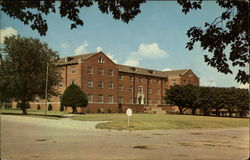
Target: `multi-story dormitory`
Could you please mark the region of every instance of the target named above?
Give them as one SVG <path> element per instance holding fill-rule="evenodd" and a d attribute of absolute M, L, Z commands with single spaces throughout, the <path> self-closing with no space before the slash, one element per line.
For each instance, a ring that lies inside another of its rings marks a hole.
<path fill-rule="evenodd" d="M 166 71 L 161 71 L 136 67 L 117 64 L 110 59 L 102 52 L 95 53 L 92 53 L 62 58 L 59 61 L 59 67 L 61 68 L 62 76 L 62 81 L 57 87 L 60 93 L 58 97 L 52 97 L 49 103 L 53 105 L 53 110 L 59 110 L 60 102 L 60 97 L 66 87 L 73 83 L 79 85 L 86 94 L 88 98 L 88 106 L 83 108 L 78 108 L 78 112 L 98 113 L 98 107 L 103 109 L 106 114 L 110 109 L 113 112 L 118 112 L 118 107 L 121 106 L 124 112 L 127 108 L 131 108 L 135 112 L 143 112 L 145 107 L 153 107 L 164 106 L 165 104 L 164 98 L 166 89 L 170 88 L 170 86 L 175 84 L 182 85 L 188 84 L 199 85 L 199 78 L 193 73 L 191 69 Z M 35 102 L 30 102 L 31 107 L 35 109 L 39 102 L 43 109 L 44 102 L 40 99 Z"/>

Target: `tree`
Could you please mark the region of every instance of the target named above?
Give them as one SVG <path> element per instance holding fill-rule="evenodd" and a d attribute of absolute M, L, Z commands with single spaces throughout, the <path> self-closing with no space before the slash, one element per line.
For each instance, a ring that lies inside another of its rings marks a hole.
<path fill-rule="evenodd" d="M 250 62 L 249 55 L 249 35 L 248 27 L 249 17 L 248 13 L 249 7 L 249 0 L 216 0 L 216 2 L 220 7 L 225 8 L 225 11 L 211 23 L 205 22 L 204 28 L 200 27 L 193 27 L 188 30 L 187 35 L 190 39 L 186 46 L 189 50 L 193 49 L 195 43 L 200 42 L 200 46 L 205 50 L 207 50 L 211 53 L 211 57 L 207 55 L 204 55 L 204 59 L 207 64 L 215 68 L 220 72 L 227 74 L 233 72 L 229 66 L 229 61 L 231 61 L 232 66 L 240 68 L 235 78 L 239 82 L 244 84 L 250 82 L 250 75 L 243 68 Z M 48 26 L 44 16 L 52 13 L 60 12 L 61 18 L 66 17 L 72 22 L 71 29 L 75 28 L 79 25 L 83 25 L 84 24 L 83 20 L 79 17 L 80 9 L 85 7 L 89 7 L 97 4 L 101 12 L 106 14 L 111 13 L 114 19 L 121 19 L 122 21 L 127 23 L 140 13 L 140 5 L 147 2 L 144 0 L 131 1 L 127 0 L 114 0 L 110 1 L 106 0 L 86 0 L 62 1 L 58 2 L 54 0 L 46 1 L 32 0 L 34 1 L 17 1 L 13 2 L 8 0 L 1 0 L 1 10 L 11 17 L 21 20 L 24 24 L 29 25 L 33 30 L 37 30 L 42 35 L 46 35 L 48 28 Z M 202 0 L 191 2 L 191 0 L 180 0 L 176 1 L 182 6 L 182 12 L 186 14 L 191 10 L 201 9 L 202 5 Z M 230 48 L 229 55 L 227 55 L 228 51 L 227 48 Z"/>
<path fill-rule="evenodd" d="M 9 95 L 6 97 L 21 103 L 20 107 L 23 112 L 23 114 L 27 114 L 26 107 L 27 102 L 33 100 L 38 96 L 44 98 L 45 92 L 46 69 L 48 64 L 49 71 L 48 82 L 48 95 L 57 95 L 57 92 L 54 86 L 55 86 L 60 82 L 61 78 L 60 72 L 58 67 L 56 66 L 56 62 L 58 58 L 58 54 L 51 49 L 49 49 L 47 44 L 39 41 L 39 39 L 28 38 L 19 36 L 13 36 L 5 38 L 3 46 L 1 46 L 1 50 L 3 55 L 1 66 L 1 71 L 4 76 L 2 77 L 0 82 L 1 94 Z M 1 88 L 5 88 L 10 93 L 6 94 L 6 92 Z"/>
<path fill-rule="evenodd" d="M 76 107 L 83 107 L 87 106 L 88 102 L 87 96 L 86 95 L 81 89 L 79 86 L 73 83 L 67 87 L 62 95 L 61 100 L 61 105 L 63 106 L 67 106 L 72 107 L 72 113 L 77 113 L 77 111 Z"/>
<path fill-rule="evenodd" d="M 248 71 L 250 67 L 246 65 L 250 63 L 249 48 L 249 32 L 248 28 L 249 18 L 249 0 L 217 0 L 216 2 L 220 7 L 225 8 L 225 11 L 211 23 L 205 22 L 204 27 L 193 27 L 188 30 L 187 35 L 190 39 L 186 46 L 189 50 L 193 49 L 195 43 L 199 42 L 200 46 L 203 50 L 207 50 L 213 55 L 204 55 L 204 59 L 207 64 L 215 68 L 220 72 L 227 74 L 233 74 L 228 61 L 231 61 L 231 66 L 239 68 L 235 80 L 244 84 L 249 83 L 250 77 Z M 190 3 L 189 0 L 177 0 L 183 7 L 183 12 L 186 14 L 190 9 L 194 9 L 201 8 L 201 3 L 202 1 Z"/>
<path fill-rule="evenodd" d="M 186 106 L 187 108 L 183 92 L 182 86 L 176 85 L 173 86 L 171 86 L 170 89 L 167 90 L 166 93 L 165 99 L 167 104 L 174 105 L 176 105 L 178 107 L 180 114 L 183 114 L 183 110 Z"/>
<path fill-rule="evenodd" d="M 239 111 L 241 119 L 248 111 L 249 114 L 249 91 L 246 89 L 236 89 L 235 95 L 236 94 L 237 96 L 238 101 L 236 102 L 238 102 L 237 106 L 237 110 Z"/>

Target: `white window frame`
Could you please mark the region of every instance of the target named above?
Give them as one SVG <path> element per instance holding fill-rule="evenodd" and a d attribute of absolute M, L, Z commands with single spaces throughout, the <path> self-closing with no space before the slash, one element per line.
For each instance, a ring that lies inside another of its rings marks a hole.
<path fill-rule="evenodd" d="M 87 87 L 89 88 L 93 88 L 93 80 L 88 80 L 87 83 Z M 89 82 L 90 82 L 90 83 L 89 84 Z M 92 85 L 89 85 L 90 84 Z"/>
<path fill-rule="evenodd" d="M 98 96 L 98 103 L 103 103 L 104 101 L 104 95 L 100 94 Z M 100 99 L 101 96 L 101 101 L 99 101 Z"/>
<path fill-rule="evenodd" d="M 113 77 L 113 70 L 111 69 L 109 70 L 108 71 L 108 75 L 111 77 Z"/>
<path fill-rule="evenodd" d="M 91 94 L 89 94 L 87 95 L 88 99 L 88 103 L 93 103 L 93 95 Z M 89 99 L 90 97 L 90 101 Z"/>
<path fill-rule="evenodd" d="M 109 82 L 108 84 L 108 88 L 111 89 L 113 89 L 113 82 Z"/>
<path fill-rule="evenodd" d="M 87 74 L 93 74 L 93 67 L 88 67 L 87 70 Z M 89 70 L 90 69 L 92 70 Z M 90 71 L 92 72 L 89 72 Z"/>
<path fill-rule="evenodd" d="M 98 82 L 98 88 L 104 88 L 104 80 L 103 82 L 102 80 Z M 101 84 L 101 85 L 100 86 L 100 84 Z"/>
<path fill-rule="evenodd" d="M 112 104 L 115 102 L 113 101 L 114 99 L 113 95 L 109 95 L 109 103 Z"/>

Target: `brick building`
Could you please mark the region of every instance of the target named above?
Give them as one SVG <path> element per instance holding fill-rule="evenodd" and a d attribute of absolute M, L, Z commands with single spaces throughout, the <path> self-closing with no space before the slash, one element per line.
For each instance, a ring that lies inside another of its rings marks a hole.
<path fill-rule="evenodd" d="M 165 94 L 165 90 L 176 84 L 183 85 L 188 84 L 199 85 L 199 78 L 193 73 L 191 69 L 167 71 L 161 71 L 117 64 L 116 64 L 102 52 L 93 53 L 67 57 L 59 59 L 59 67 L 61 68 L 62 76 L 62 82 L 59 84 L 58 89 L 61 93 L 72 83 L 79 85 L 87 95 L 89 103 L 87 107 L 82 108 L 78 108 L 78 111 L 85 112 L 94 113 L 98 112 L 98 108 L 102 108 L 107 113 L 109 109 L 113 112 L 118 112 L 118 104 L 122 104 L 122 109 L 124 112 L 127 108 L 131 108 L 135 112 L 143 112 L 145 107 L 151 107 L 164 106 L 165 103 L 163 98 Z M 60 105 L 60 95 L 57 97 L 53 97 L 50 102 L 57 110 Z"/>

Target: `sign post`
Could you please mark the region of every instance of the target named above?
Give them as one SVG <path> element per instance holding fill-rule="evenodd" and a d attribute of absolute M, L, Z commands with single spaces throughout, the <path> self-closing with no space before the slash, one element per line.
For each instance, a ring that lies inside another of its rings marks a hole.
<path fill-rule="evenodd" d="M 128 117 L 128 127 L 130 127 L 130 118 L 132 115 L 132 111 L 129 107 L 126 111 L 126 113 Z"/>

